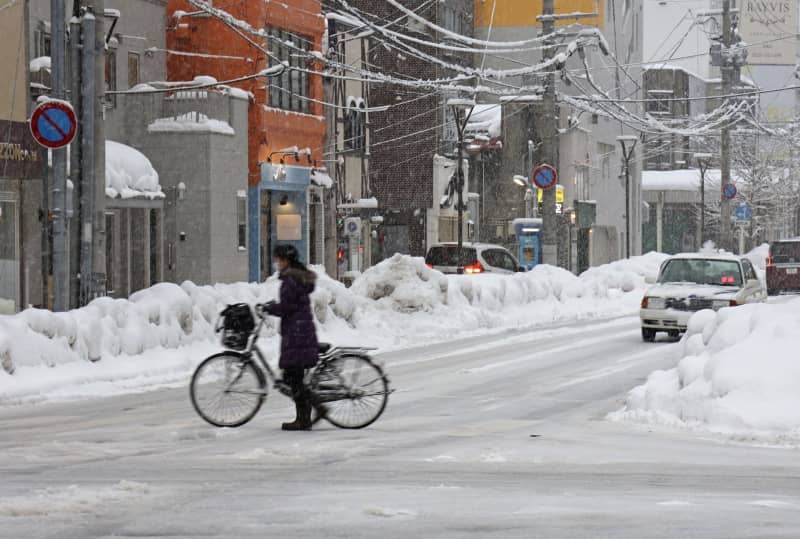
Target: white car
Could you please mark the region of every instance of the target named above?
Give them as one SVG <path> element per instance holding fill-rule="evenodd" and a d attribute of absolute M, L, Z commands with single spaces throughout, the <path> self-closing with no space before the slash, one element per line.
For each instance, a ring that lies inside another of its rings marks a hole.
<path fill-rule="evenodd" d="M 458 273 L 459 267 L 463 267 L 463 273 L 472 275 L 486 273 L 510 274 L 525 271 L 525 268 L 520 266 L 516 258 L 505 248 L 498 245 L 478 243 L 463 242 L 463 250 L 459 258 L 458 244 L 454 243 L 443 243 L 432 245 L 427 252 L 425 260 L 427 265 L 432 268 L 447 274 L 453 274 Z"/>
<path fill-rule="evenodd" d="M 664 262 L 661 266 L 656 284 L 649 289 L 642 300 L 640 312 L 642 339 L 647 342 L 654 342 L 657 331 L 666 332 L 673 338 L 686 331 L 689 319 L 695 312 L 705 309 L 717 310 L 726 307 L 766 301 L 767 293 L 765 285 L 759 280 L 752 264 L 748 259 L 728 254 L 692 254 L 675 255 Z"/>

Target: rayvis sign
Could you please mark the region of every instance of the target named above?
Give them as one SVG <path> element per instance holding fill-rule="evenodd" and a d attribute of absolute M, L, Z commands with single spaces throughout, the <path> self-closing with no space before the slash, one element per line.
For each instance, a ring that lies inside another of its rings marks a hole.
<path fill-rule="evenodd" d="M 796 57 L 797 51 L 798 11 L 799 0 L 741 0 L 741 6 L 739 11 L 740 31 L 743 39 L 749 46 L 748 63 L 755 65 L 794 65 L 797 61 Z"/>

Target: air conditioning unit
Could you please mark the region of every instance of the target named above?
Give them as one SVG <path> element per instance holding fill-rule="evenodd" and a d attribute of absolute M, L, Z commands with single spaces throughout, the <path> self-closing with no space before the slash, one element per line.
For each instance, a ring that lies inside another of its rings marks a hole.
<path fill-rule="evenodd" d="M 349 217 L 344 220 L 344 232 L 347 237 L 361 237 L 362 221 L 360 217 Z"/>

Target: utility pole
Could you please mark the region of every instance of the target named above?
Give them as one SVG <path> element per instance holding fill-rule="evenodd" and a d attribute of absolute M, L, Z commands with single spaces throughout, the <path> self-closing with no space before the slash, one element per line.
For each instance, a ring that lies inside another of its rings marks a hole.
<path fill-rule="evenodd" d="M 708 169 L 710 160 L 713 156 L 708 153 L 695 153 L 694 156 L 698 163 L 700 171 L 700 193 L 701 197 L 700 206 L 700 236 L 697 248 L 698 250 L 702 247 L 705 237 L 705 175 Z"/>
<path fill-rule="evenodd" d="M 94 7 L 96 16 L 94 68 L 95 85 L 94 136 L 95 140 L 94 169 L 95 184 L 94 193 L 94 211 L 93 256 L 92 260 L 93 272 L 91 276 L 92 290 L 92 299 L 104 295 L 106 291 L 106 241 L 105 218 L 106 197 L 105 190 L 105 118 L 104 107 L 105 97 L 106 39 L 104 18 L 105 14 L 105 0 L 94 0 Z M 112 72 L 111 77 L 117 77 Z"/>
<path fill-rule="evenodd" d="M 93 297 L 92 277 L 93 269 L 94 197 L 95 185 L 95 153 L 96 149 L 94 124 L 96 115 L 95 110 L 99 104 L 95 87 L 96 52 L 95 41 L 97 19 L 92 11 L 87 10 L 81 20 L 82 32 L 81 96 L 82 101 L 80 122 L 82 127 L 81 134 L 81 166 L 80 209 L 81 231 L 80 266 L 80 304 L 85 306 Z"/>
<path fill-rule="evenodd" d="M 617 138 L 621 145 L 624 160 L 625 188 L 625 247 L 626 258 L 630 258 L 631 254 L 631 215 L 632 211 L 630 181 L 630 161 L 633 155 L 638 139 L 635 135 L 620 135 Z"/>
<path fill-rule="evenodd" d="M 558 170 L 558 143 L 559 139 L 556 115 L 555 78 L 554 69 L 548 68 L 545 77 L 545 89 L 542 97 L 543 109 L 543 117 L 541 123 L 541 133 L 540 164 L 548 164 Z M 544 264 L 557 265 L 558 257 L 557 233 L 558 227 L 556 212 L 556 194 L 557 188 L 544 189 L 542 200 L 542 260 Z M 541 18 L 544 49 L 542 55 L 543 63 L 551 60 L 555 54 L 554 43 L 552 39 L 555 23 L 554 16 L 554 0 L 543 0 Z"/>
<path fill-rule="evenodd" d="M 66 179 L 66 148 L 52 149 L 53 180 L 52 185 L 53 242 L 52 252 L 53 256 L 53 285 L 54 289 L 53 310 L 58 311 L 65 311 L 68 307 L 67 242 L 66 212 L 67 208 L 66 203 L 67 186 Z M 52 65 L 52 97 L 61 100 L 66 100 L 66 55 L 65 8 L 63 0 L 50 0 L 52 30 L 51 43 Z"/>
<path fill-rule="evenodd" d="M 720 194 L 720 221 L 718 243 L 718 247 L 727 249 L 731 248 L 731 207 L 730 202 L 724 195 L 724 188 L 731 180 L 730 145 L 731 141 L 730 126 L 724 125 L 721 131 L 721 171 Z M 722 4 L 723 30 L 722 60 L 721 65 L 722 87 L 722 96 L 729 96 L 732 91 L 734 61 L 730 54 L 730 47 L 732 43 L 731 18 L 731 0 L 723 0 Z M 725 97 L 722 102 L 727 102 L 731 98 Z"/>
<path fill-rule="evenodd" d="M 80 0 L 74 0 L 72 16 L 70 20 L 70 36 L 69 40 L 70 60 L 70 100 L 77 118 L 82 118 L 81 107 L 81 43 Z M 81 245 L 80 240 L 81 220 L 80 202 L 73 205 L 73 215 L 70 221 L 69 288 L 69 308 L 77 308 L 80 304 L 80 282 L 79 278 Z M 76 139 L 70 147 L 70 178 L 74 188 L 73 199 L 81 200 L 81 148 L 82 130 L 78 129 L 81 138 Z"/>

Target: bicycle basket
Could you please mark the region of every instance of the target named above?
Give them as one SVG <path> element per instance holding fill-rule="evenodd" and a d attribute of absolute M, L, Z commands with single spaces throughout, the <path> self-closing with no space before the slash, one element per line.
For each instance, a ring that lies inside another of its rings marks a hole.
<path fill-rule="evenodd" d="M 217 330 L 222 332 L 222 343 L 225 347 L 236 350 L 241 350 L 246 348 L 249 337 L 255 328 L 255 320 L 249 305 L 245 303 L 229 305 L 220 313 L 221 319 Z"/>

